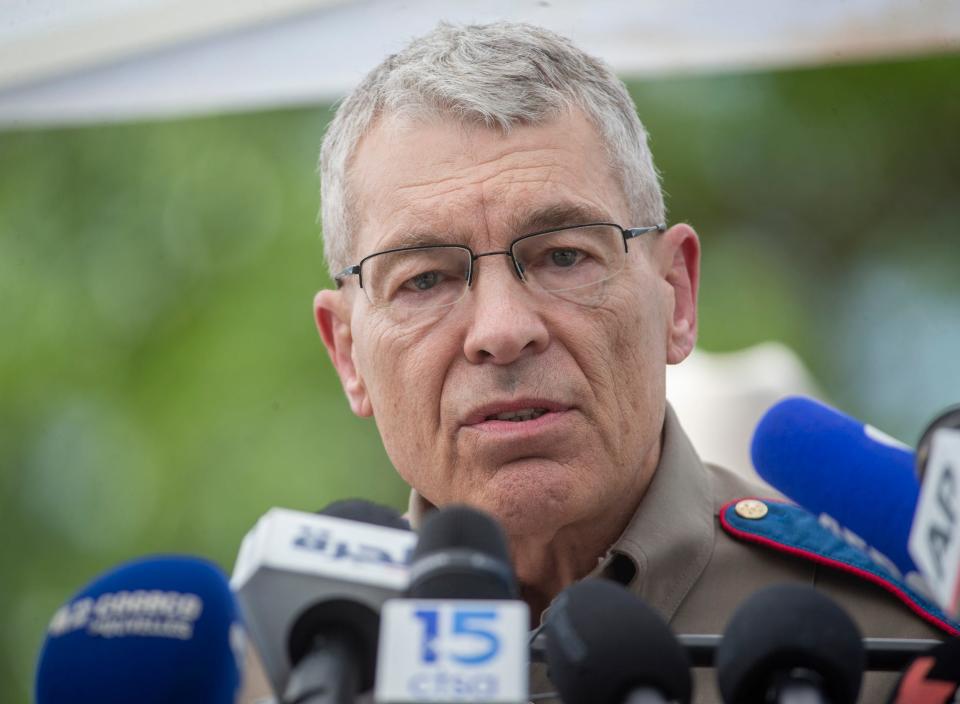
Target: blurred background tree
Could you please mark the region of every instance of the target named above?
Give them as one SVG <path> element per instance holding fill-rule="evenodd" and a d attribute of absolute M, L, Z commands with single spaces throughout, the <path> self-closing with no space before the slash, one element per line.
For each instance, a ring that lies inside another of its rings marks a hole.
<path fill-rule="evenodd" d="M 124 559 L 151 552 L 190 552 L 213 558 L 229 572 L 242 536 L 271 505 L 313 510 L 336 498 L 360 496 L 402 508 L 407 492 L 390 467 L 372 423 L 352 417 L 310 319 L 313 292 L 328 285 L 319 239 L 316 152 L 331 110 L 323 107 L 224 117 L 68 129 L 11 131 L 0 136 L 0 508 L 7 545 L 0 590 L 11 617 L 0 639 L 0 674 L 9 702 L 28 702 L 34 663 L 47 621 L 56 607 L 91 577 Z M 723 352 L 773 338 L 795 348 L 839 407 L 912 443 L 934 412 L 960 400 L 960 241 L 960 56 L 857 66 L 643 81 L 630 85 L 665 183 L 671 221 L 689 221 L 701 234 L 704 256 L 700 314 L 702 348 Z"/>

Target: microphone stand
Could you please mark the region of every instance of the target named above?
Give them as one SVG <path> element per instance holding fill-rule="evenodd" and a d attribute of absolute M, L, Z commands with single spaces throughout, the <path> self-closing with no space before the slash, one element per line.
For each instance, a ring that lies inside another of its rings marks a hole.
<path fill-rule="evenodd" d="M 863 642 L 867 657 L 866 671 L 900 672 L 916 657 L 939 644 L 941 640 L 929 639 L 864 638 Z M 717 647 L 721 639 L 721 635 L 681 634 L 677 638 L 686 651 L 693 667 L 712 667 Z M 545 662 L 545 637 L 542 633 L 534 632 L 531 644 L 531 662 Z"/>
<path fill-rule="evenodd" d="M 344 639 L 320 635 L 314 638 L 312 649 L 294 667 L 282 699 L 283 704 L 354 704 L 360 681 L 360 675 L 353 650 Z"/>

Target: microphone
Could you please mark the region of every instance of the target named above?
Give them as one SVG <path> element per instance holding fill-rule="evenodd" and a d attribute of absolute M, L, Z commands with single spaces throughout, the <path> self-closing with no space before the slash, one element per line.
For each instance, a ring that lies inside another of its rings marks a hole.
<path fill-rule="evenodd" d="M 349 499 L 336 500 L 317 512 L 317 514 L 336 518 L 341 518 L 384 527 L 407 531 L 411 530 L 409 523 L 395 509 L 362 499 L 355 498 Z"/>
<path fill-rule="evenodd" d="M 755 593 L 737 609 L 728 625 L 716 654 L 716 666 L 720 691 L 725 704 L 787 704 L 803 702 L 810 704 L 854 704 L 858 696 L 865 664 L 865 655 L 859 631 L 855 623 L 834 601 L 807 585 L 782 584 L 765 588 Z"/>
<path fill-rule="evenodd" d="M 373 687 L 381 605 L 388 598 L 402 593 L 408 583 L 407 566 L 416 541 L 415 534 L 405 529 L 365 523 L 364 518 L 395 526 L 406 525 L 395 511 L 356 500 L 328 507 L 338 517 L 274 508 L 267 512 L 243 539 L 231 581 L 274 692 L 290 704 L 319 704 L 323 702 L 348 702 Z"/>
<path fill-rule="evenodd" d="M 139 559 L 119 566 L 103 574 L 81 590 L 53 615 L 39 658 L 35 686 L 37 704 L 127 704 L 132 701 L 141 704 L 234 704 L 241 683 L 246 641 L 234 598 L 222 570 L 206 560 L 184 556 L 160 556 Z"/>
<path fill-rule="evenodd" d="M 419 599 L 518 599 L 518 591 L 510 560 L 507 538 L 499 524 L 486 514 L 466 506 L 454 505 L 429 514 L 423 524 L 419 541 L 413 555 L 407 597 Z"/>
<path fill-rule="evenodd" d="M 932 639 L 880 638 L 868 637 L 863 639 L 866 659 L 865 671 L 890 672 L 900 672 L 919 655 L 940 644 L 940 640 Z M 722 639 L 720 634 L 676 634 L 676 638 L 685 651 L 692 668 L 707 668 L 715 666 L 715 653 Z M 539 628 L 530 645 L 530 662 L 546 663 L 546 636 Z"/>
<path fill-rule="evenodd" d="M 917 445 L 917 471 L 922 481 L 930 461 L 930 457 L 934 444 L 934 439 L 943 435 L 940 431 L 960 431 L 960 405 L 955 405 L 944 410 L 927 425 Z"/>
<path fill-rule="evenodd" d="M 932 421 L 923 434 L 918 454 L 881 432 L 815 400 L 792 396 L 773 406 L 758 423 L 752 443 L 752 458 L 759 475 L 803 508 L 819 515 L 820 523 L 851 544 L 867 553 L 874 561 L 922 595 L 930 596 L 954 617 L 960 610 L 960 532 L 957 525 L 960 514 L 960 407 L 951 408 Z"/>
<path fill-rule="evenodd" d="M 548 673 L 565 704 L 657 704 L 672 701 L 687 704 L 691 701 L 692 689 L 689 659 L 667 624 L 654 610 L 622 586 L 606 580 L 590 578 L 570 586 L 560 594 L 549 609 L 545 626 Z"/>
<path fill-rule="evenodd" d="M 908 542 L 908 547 L 937 602 L 955 618 L 960 610 L 960 531 L 957 524 L 960 516 L 960 405 L 947 410 L 928 425 L 918 446 L 918 471 L 923 479 L 920 494 Z"/>
<path fill-rule="evenodd" d="M 915 659 L 906 669 L 899 679 L 888 700 L 888 704 L 950 704 L 956 701 L 957 692 L 960 687 L 960 640 L 955 638 L 940 643 Z"/>
<path fill-rule="evenodd" d="M 914 469 L 915 457 L 909 448 L 879 431 L 817 401 L 801 397 L 789 397 L 771 407 L 756 426 L 751 448 L 753 464 L 761 477 L 796 503 L 830 523 L 846 540 L 866 550 L 874 560 L 891 570 L 898 577 L 918 571 L 907 549 L 907 541 L 920 488 Z"/>
<path fill-rule="evenodd" d="M 426 518 L 410 567 L 410 581 L 405 598 L 386 601 L 382 613 L 375 696 L 379 704 L 404 704 L 427 701 L 511 702 L 526 704 L 528 691 L 528 666 L 527 632 L 529 613 L 527 605 L 518 599 L 518 589 L 510 562 L 506 535 L 496 521 L 484 513 L 465 506 L 450 506 L 432 513 Z"/>

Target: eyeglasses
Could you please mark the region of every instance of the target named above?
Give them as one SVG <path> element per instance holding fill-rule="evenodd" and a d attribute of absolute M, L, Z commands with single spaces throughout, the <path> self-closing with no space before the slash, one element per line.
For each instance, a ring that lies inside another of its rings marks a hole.
<path fill-rule="evenodd" d="M 476 254 L 466 245 L 427 245 L 385 250 L 366 256 L 357 264 L 346 268 L 334 277 L 339 289 L 350 276 L 356 275 L 360 286 L 371 304 L 378 307 L 415 310 L 440 308 L 456 304 L 466 293 L 474 280 L 474 263 L 481 257 L 503 255 L 510 258 L 516 275 L 521 281 L 567 300 L 588 303 L 595 302 L 602 283 L 611 279 L 625 267 L 628 250 L 627 241 L 650 232 L 665 232 L 666 224 L 626 229 L 612 223 L 590 223 L 527 234 L 514 240 L 507 249 Z"/>

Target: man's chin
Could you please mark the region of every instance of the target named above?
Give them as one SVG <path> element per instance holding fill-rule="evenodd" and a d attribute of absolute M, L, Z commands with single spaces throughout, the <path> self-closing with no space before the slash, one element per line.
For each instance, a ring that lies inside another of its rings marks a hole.
<path fill-rule="evenodd" d="M 506 469 L 487 485 L 483 493 L 466 501 L 496 518 L 510 537 L 531 537 L 535 534 L 553 532 L 572 520 L 572 513 L 578 505 L 576 493 L 568 483 L 559 480 L 555 473 L 550 477 L 546 477 L 537 469 L 530 468 L 511 473 Z"/>

